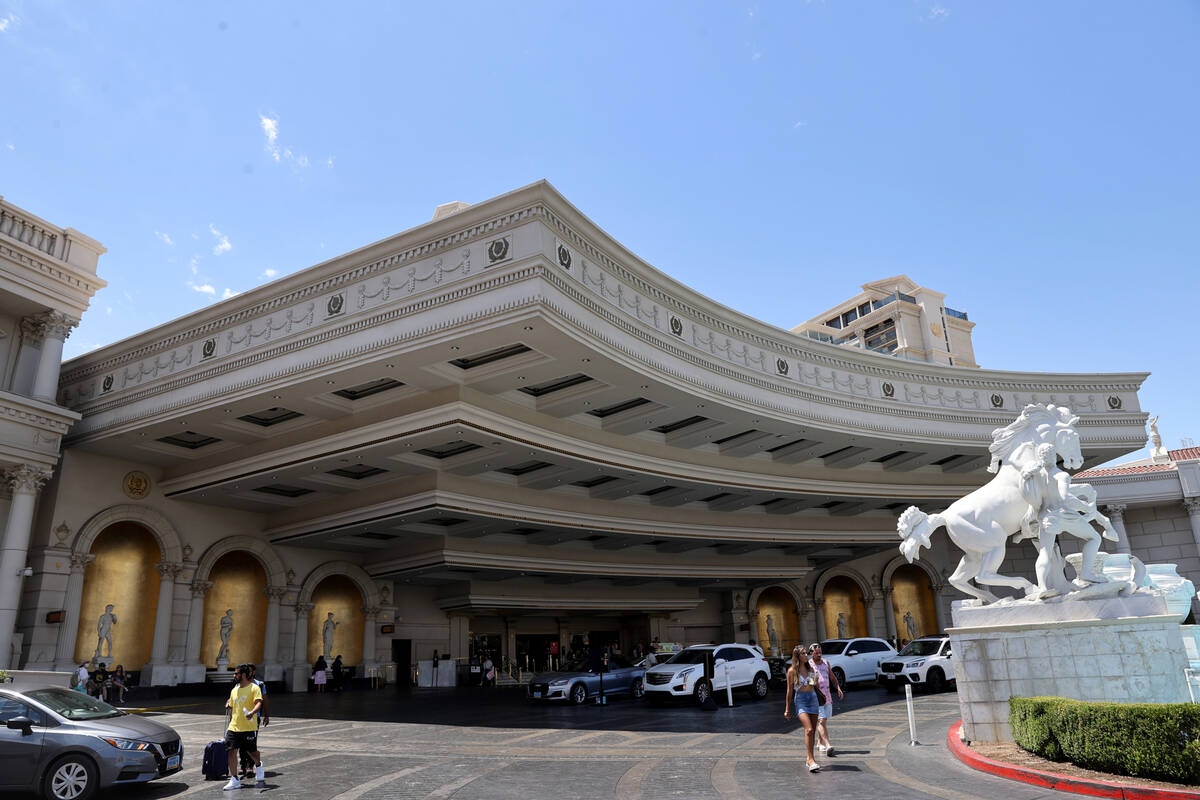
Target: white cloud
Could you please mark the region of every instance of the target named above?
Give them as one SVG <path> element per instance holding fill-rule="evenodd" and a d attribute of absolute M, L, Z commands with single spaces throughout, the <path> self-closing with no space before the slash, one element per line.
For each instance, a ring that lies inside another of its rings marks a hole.
<path fill-rule="evenodd" d="M 794 124 L 793 129 L 797 129 L 807 127 L 808 123 L 802 120 L 803 121 L 798 121 Z"/>
<path fill-rule="evenodd" d="M 265 149 L 276 163 L 288 163 L 294 170 L 307 168 L 311 164 L 308 156 L 295 150 L 291 145 L 282 145 L 280 141 L 280 129 L 279 118 L 275 115 L 270 116 L 259 113 L 259 124 L 266 138 Z M 333 159 L 331 156 L 326 162 L 327 167 L 333 167 Z"/>
<path fill-rule="evenodd" d="M 263 271 L 262 277 L 268 279 L 274 278 L 278 274 L 277 269 L 269 268 Z"/>
<path fill-rule="evenodd" d="M 16 146 L 11 143 L 6 143 L 5 147 L 10 151 L 14 151 Z"/>
<path fill-rule="evenodd" d="M 945 20 L 950 15 L 950 10 L 938 4 L 934 4 L 929 11 L 928 19 L 935 21 Z"/>
<path fill-rule="evenodd" d="M 214 225 L 210 223 L 209 228 L 211 234 L 217 239 L 217 243 L 213 249 L 213 255 L 219 256 L 232 250 L 232 246 L 227 236 L 223 235 Z"/>
<path fill-rule="evenodd" d="M 333 156 L 329 156 L 325 163 L 328 168 L 333 168 L 334 164 L 334 160 L 335 160 Z"/>
<path fill-rule="evenodd" d="M 216 289 L 210 284 L 197 284 L 191 281 L 187 281 L 187 286 L 194 291 L 205 294 L 212 295 L 216 295 Z"/>
<path fill-rule="evenodd" d="M 166 232 L 155 231 L 155 236 L 166 245 L 171 246 L 175 245 L 173 241 L 169 234 L 165 233 Z"/>
<path fill-rule="evenodd" d="M 15 24 L 19 23 L 19 18 L 10 13 L 0 18 L 0 33 L 5 33 Z"/>
<path fill-rule="evenodd" d="M 260 113 L 260 126 L 267 139 L 266 148 L 276 162 L 280 162 L 280 151 L 277 144 L 278 134 L 278 118 L 267 116 Z"/>
<path fill-rule="evenodd" d="M 235 291 L 227 287 L 223 290 L 222 297 L 223 299 L 227 299 L 238 295 L 240 292 Z"/>
<path fill-rule="evenodd" d="M 198 274 L 198 264 L 200 260 L 200 255 L 193 255 L 189 261 L 189 268 L 192 275 L 194 276 Z"/>
<path fill-rule="evenodd" d="M 106 314 L 111 316 L 113 312 L 113 308 L 111 306 L 107 306 L 106 309 Z"/>

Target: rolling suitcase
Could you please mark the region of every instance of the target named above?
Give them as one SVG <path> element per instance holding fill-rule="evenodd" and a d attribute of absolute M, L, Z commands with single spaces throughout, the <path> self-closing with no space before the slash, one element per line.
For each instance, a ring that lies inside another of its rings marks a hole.
<path fill-rule="evenodd" d="M 223 779 L 228 775 L 228 757 L 226 748 L 223 740 L 209 742 L 205 747 L 202 762 L 202 772 L 206 780 Z"/>

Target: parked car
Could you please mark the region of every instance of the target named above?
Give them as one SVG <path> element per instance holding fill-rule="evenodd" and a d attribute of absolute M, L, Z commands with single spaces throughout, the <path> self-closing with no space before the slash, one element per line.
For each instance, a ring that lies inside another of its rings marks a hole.
<path fill-rule="evenodd" d="M 647 701 L 653 704 L 660 703 L 669 697 L 693 697 L 702 704 L 713 692 L 723 693 L 727 687 L 726 674 L 730 688 L 747 689 L 753 699 L 764 699 L 769 691 L 770 667 L 761 649 L 755 646 L 735 643 L 716 645 L 699 645 L 687 648 L 677 653 L 668 660 L 647 670 L 645 676 L 645 694 Z M 711 683 L 705 676 L 705 659 L 711 653 L 714 661 L 714 674 Z"/>
<path fill-rule="evenodd" d="M 847 639 L 828 639 L 821 642 L 823 659 L 829 663 L 840 684 L 846 685 L 854 681 L 873 680 L 880 660 L 893 656 L 896 652 L 892 645 L 882 639 L 870 637 Z"/>
<path fill-rule="evenodd" d="M 571 662 L 562 670 L 535 674 L 527 686 L 527 697 L 531 700 L 568 700 L 575 704 L 581 704 L 599 695 L 602 682 L 605 695 L 627 694 L 639 699 L 643 694 L 645 668 L 632 664 L 621 655 L 609 655 L 607 670 L 601 673 L 590 670 L 586 660 Z"/>
<path fill-rule="evenodd" d="M 890 691 L 896 691 L 907 682 L 915 686 L 925 685 L 933 692 L 941 692 L 949 681 L 954 680 L 954 669 L 950 639 L 946 636 L 932 635 L 913 640 L 895 656 L 881 661 L 876 672 L 876 681 Z"/>
<path fill-rule="evenodd" d="M 112 785 L 145 782 L 182 770 L 183 750 L 179 735 L 165 724 L 128 713 L 82 693 L 59 687 L 15 689 L 0 689 L 0 789 L 33 791 L 50 800 L 86 800 L 100 789 Z"/>

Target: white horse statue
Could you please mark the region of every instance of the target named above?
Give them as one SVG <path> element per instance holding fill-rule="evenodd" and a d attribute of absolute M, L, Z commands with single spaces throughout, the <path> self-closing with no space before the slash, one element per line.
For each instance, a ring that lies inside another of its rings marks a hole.
<path fill-rule="evenodd" d="M 922 547 L 929 548 L 932 531 L 944 526 L 952 541 L 965 553 L 949 581 L 951 585 L 983 602 L 994 602 L 1000 598 L 978 584 L 1006 586 L 1021 590 L 1029 597 L 1050 596 L 1045 585 L 1040 587 L 1023 578 L 1000 575 L 997 571 L 1005 557 L 1007 536 L 1020 531 L 1030 509 L 1026 484 L 1030 472 L 1045 467 L 1036 448 L 1048 443 L 1067 469 L 1079 469 L 1083 463 L 1079 436 L 1074 427 L 1078 419 L 1068 409 L 1052 405 L 1031 404 L 1024 408 L 1016 421 L 992 432 L 991 459 L 988 471 L 997 475 L 990 482 L 953 503 L 944 512 L 928 515 L 913 505 L 900 514 L 898 532 L 903 541 L 899 549 L 910 563 L 917 558 Z M 1062 529 L 1085 540 L 1085 552 L 1094 552 L 1099 546 L 1099 536 L 1090 526 L 1064 525 Z M 1092 560 L 1085 557 L 1078 578 L 1088 583 L 1105 583 L 1108 578 L 1093 571 Z"/>

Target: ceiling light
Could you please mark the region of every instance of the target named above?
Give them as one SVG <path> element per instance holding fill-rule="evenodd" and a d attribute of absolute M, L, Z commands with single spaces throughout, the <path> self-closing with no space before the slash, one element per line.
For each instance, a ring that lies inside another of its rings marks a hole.
<path fill-rule="evenodd" d="M 457 351 L 461 348 L 460 347 L 455 345 L 451 345 L 449 349 L 453 351 Z"/>

